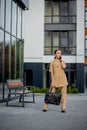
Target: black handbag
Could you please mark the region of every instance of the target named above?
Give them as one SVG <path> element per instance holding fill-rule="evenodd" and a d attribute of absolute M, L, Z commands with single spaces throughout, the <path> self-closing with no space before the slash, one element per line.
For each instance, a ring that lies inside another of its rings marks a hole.
<path fill-rule="evenodd" d="M 52 91 L 48 92 L 45 94 L 45 97 L 44 102 L 47 103 L 57 105 L 59 105 L 61 100 L 61 94 L 60 93 L 50 92 Z"/>

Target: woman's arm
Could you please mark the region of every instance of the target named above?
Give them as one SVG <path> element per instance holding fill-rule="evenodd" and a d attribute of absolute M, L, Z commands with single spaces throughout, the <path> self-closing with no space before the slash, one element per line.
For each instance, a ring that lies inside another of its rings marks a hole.
<path fill-rule="evenodd" d="M 53 66 L 51 62 L 50 64 L 50 70 L 51 82 L 51 87 L 55 87 L 54 82 L 54 77 L 53 74 L 54 76 L 53 71 Z"/>
<path fill-rule="evenodd" d="M 66 64 L 65 61 L 61 60 L 61 65 L 64 70 L 66 68 Z"/>

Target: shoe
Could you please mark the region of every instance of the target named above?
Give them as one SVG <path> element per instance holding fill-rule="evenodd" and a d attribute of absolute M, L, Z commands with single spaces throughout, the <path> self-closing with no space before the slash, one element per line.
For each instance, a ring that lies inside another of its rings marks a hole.
<path fill-rule="evenodd" d="M 47 112 L 47 110 L 43 110 L 43 112 Z"/>
<path fill-rule="evenodd" d="M 67 111 L 63 110 L 60 112 L 64 113 Z"/>

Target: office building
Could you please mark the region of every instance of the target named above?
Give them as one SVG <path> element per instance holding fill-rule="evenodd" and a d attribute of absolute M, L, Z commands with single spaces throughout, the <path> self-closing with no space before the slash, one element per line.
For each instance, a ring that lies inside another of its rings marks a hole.
<path fill-rule="evenodd" d="M 7 97 L 7 91 L 6 80 L 9 79 L 14 79 L 19 78 L 23 79 L 23 75 L 24 65 L 23 66 L 24 60 L 24 13 L 27 8 L 28 10 L 29 5 L 29 1 L 27 0 L 0 0 L 0 100 L 1 102 L 5 100 Z"/>
<path fill-rule="evenodd" d="M 86 59 L 87 54 L 86 37 L 84 41 L 85 32 L 86 34 L 85 23 L 84 25 L 85 21 L 84 8 L 86 14 L 86 2 L 83 0 L 34 0 L 30 0 L 29 8 L 30 9 L 26 11 L 25 16 L 25 36 L 24 57 L 24 65 L 25 77 L 26 85 L 33 85 L 39 87 L 48 87 L 50 86 L 49 65 L 50 61 L 53 60 L 54 56 L 53 57 L 54 51 L 55 49 L 60 48 L 62 51 L 62 59 L 66 61 L 67 65 L 67 67 L 65 71 L 68 79 L 69 85 L 75 86 L 79 88 L 79 92 L 85 92 L 85 87 L 86 89 L 87 82 L 85 79 L 87 78 L 86 74 L 87 72 L 84 73 L 84 69 L 86 68 L 87 58 Z"/>

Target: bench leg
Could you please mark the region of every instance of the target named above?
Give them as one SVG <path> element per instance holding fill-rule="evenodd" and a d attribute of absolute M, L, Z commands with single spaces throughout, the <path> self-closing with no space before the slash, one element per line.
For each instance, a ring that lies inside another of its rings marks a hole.
<path fill-rule="evenodd" d="M 12 95 L 8 94 L 6 105 L 7 107 L 8 105 L 8 103 L 11 96 Z"/>
<path fill-rule="evenodd" d="M 33 103 L 35 103 L 35 95 L 33 91 Z"/>
<path fill-rule="evenodd" d="M 21 102 L 22 97 L 22 93 L 21 95 L 20 93 L 19 102 Z"/>
<path fill-rule="evenodd" d="M 23 108 L 24 106 L 24 94 L 20 94 L 19 102 L 22 102 L 23 104 Z"/>

